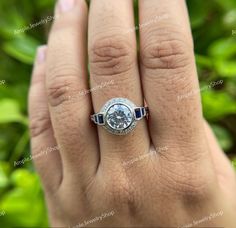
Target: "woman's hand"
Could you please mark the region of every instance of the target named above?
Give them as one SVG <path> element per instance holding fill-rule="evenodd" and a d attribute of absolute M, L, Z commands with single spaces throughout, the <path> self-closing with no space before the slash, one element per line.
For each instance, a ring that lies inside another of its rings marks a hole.
<path fill-rule="evenodd" d="M 32 151 L 35 158 L 35 164 L 43 183 L 52 226 L 59 227 L 71 226 L 118 227 L 185 227 L 189 226 L 222 227 L 236 228 L 236 181 L 235 174 L 229 162 L 219 147 L 210 129 L 203 119 L 199 93 L 194 92 L 199 90 L 198 79 L 195 64 L 192 39 L 185 0 L 139 0 L 139 25 L 140 40 L 138 46 L 136 42 L 133 6 L 133 0 L 91 0 L 89 15 L 85 0 L 62 0 L 57 3 L 55 11 L 57 17 L 51 30 L 47 47 L 40 47 L 34 67 L 29 99 Z M 124 136 L 112 135 L 102 128 L 94 126 L 90 119 L 91 114 L 98 111 L 110 98 L 121 97 L 127 98 L 139 106 L 144 106 L 144 99 L 151 111 L 148 121 L 144 119 L 140 121 L 134 131 Z M 37 158 L 37 154 L 51 148 L 51 152 Z M 89 82 L 87 67 L 88 63 L 90 67 L 90 80 Z M 140 53 L 140 59 L 137 54 L 137 48 Z"/>

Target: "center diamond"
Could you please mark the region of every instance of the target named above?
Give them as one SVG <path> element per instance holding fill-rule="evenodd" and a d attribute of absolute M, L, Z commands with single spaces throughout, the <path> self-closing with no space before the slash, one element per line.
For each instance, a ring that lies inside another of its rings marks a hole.
<path fill-rule="evenodd" d="M 129 127 L 132 122 L 133 118 L 133 116 L 131 110 L 126 106 L 122 104 L 116 104 L 112 106 L 111 106 L 107 112 L 106 119 L 106 120 L 110 127 L 111 127 L 116 130 L 121 130 L 126 128 Z"/>

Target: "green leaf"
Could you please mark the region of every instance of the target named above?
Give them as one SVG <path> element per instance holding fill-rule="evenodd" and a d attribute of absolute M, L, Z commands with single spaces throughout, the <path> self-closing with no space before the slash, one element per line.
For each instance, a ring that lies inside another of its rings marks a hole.
<path fill-rule="evenodd" d="M 212 61 L 209 57 L 201 55 L 195 54 L 196 61 L 197 65 L 202 66 L 200 67 L 204 67 L 211 68 L 213 65 Z"/>
<path fill-rule="evenodd" d="M 202 25 L 206 20 L 208 15 L 209 9 L 208 5 L 209 5 L 207 1 L 199 0 L 192 0 L 187 2 L 189 7 L 189 12 L 191 24 L 191 27 L 194 29 Z"/>
<path fill-rule="evenodd" d="M 235 55 L 236 53 L 236 39 L 230 38 L 226 38 L 228 39 L 221 39 L 216 41 L 209 47 L 208 51 L 210 55 L 211 56 L 220 59 L 227 59 Z"/>
<path fill-rule="evenodd" d="M 236 62 L 234 61 L 228 61 L 220 60 L 216 60 L 214 63 L 216 71 L 220 76 L 229 77 L 236 77 Z"/>
<path fill-rule="evenodd" d="M 204 116 L 209 120 L 215 121 L 220 119 L 230 114 L 236 114 L 236 102 L 234 98 L 233 98 L 228 94 L 224 92 L 208 91 L 204 91 L 206 92 L 202 93 L 202 100 Z"/>
<path fill-rule="evenodd" d="M 236 7 L 236 3 L 235 0 L 215 0 L 215 3 L 216 1 L 219 5 L 221 7 L 225 10 L 227 10 L 227 11 L 235 8 Z"/>
<path fill-rule="evenodd" d="M 7 187 L 9 182 L 9 180 L 7 174 L 7 170 L 8 164 L 4 162 L 0 162 L 0 189 L 3 188 Z"/>
<path fill-rule="evenodd" d="M 0 208 L 6 212 L 4 217 L 7 221 L 8 227 L 43 227 L 47 226 L 47 213 L 43 199 L 42 194 L 41 187 L 38 176 L 34 173 L 26 170 L 21 169 L 14 172 L 11 178 L 14 184 L 14 188 L 7 192 L 2 198 L 0 202 Z M 24 184 L 25 180 L 28 184 Z M 23 179 L 20 181 L 21 177 Z"/>
<path fill-rule="evenodd" d="M 231 11 L 227 12 L 223 19 L 223 21 L 224 25 L 230 28 L 234 28 L 235 30 L 236 18 L 236 9 L 232 9 L 234 10 L 229 10 Z"/>
<path fill-rule="evenodd" d="M 31 37 L 27 36 L 22 36 L 24 37 L 18 37 L 13 40 L 5 42 L 3 45 L 3 49 L 7 54 L 20 61 L 21 62 L 28 64 L 33 64 L 36 50 L 39 45 L 40 45 L 38 41 Z"/>
<path fill-rule="evenodd" d="M 232 164 L 235 169 L 236 172 L 236 157 L 232 160 Z"/>
<path fill-rule="evenodd" d="M 1 100 L 0 101 L 0 124 L 6 123 L 17 122 L 24 124 L 27 124 L 27 118 L 22 115 L 20 111 L 19 105 L 16 100 L 10 99 L 3 99 Z"/>
<path fill-rule="evenodd" d="M 233 140 L 232 137 L 228 131 L 224 128 L 218 125 L 212 124 L 211 126 L 216 136 L 221 147 L 224 151 L 227 151 L 232 148 L 233 144 Z"/>
<path fill-rule="evenodd" d="M 20 168 L 13 172 L 10 179 L 13 184 L 14 185 L 18 187 L 26 188 L 30 189 L 34 187 L 34 184 L 37 180 L 37 176 L 36 178 L 35 174 L 31 173 L 25 169 L 20 169 Z"/>
<path fill-rule="evenodd" d="M 53 9 L 53 7 L 55 3 L 54 1 L 50 0 L 42 0 L 34 2 L 37 4 L 38 8 L 43 9 Z"/>
<path fill-rule="evenodd" d="M 2 15 L 0 22 L 0 34 L 5 38 L 12 38 L 14 35 L 14 30 L 20 28 L 22 28 L 27 21 L 27 20 L 23 15 L 19 14 L 15 8 L 11 9 L 13 10 L 7 12 L 5 11 L 1 12 L 1 17 Z"/>

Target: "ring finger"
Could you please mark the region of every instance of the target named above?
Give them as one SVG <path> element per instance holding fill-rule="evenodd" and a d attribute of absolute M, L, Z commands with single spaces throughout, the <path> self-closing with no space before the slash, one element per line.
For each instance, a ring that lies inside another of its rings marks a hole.
<path fill-rule="evenodd" d="M 91 89 L 103 85 L 105 86 L 102 89 L 92 90 L 92 99 L 95 112 L 99 112 L 102 106 L 109 100 L 116 97 L 121 97 L 129 99 L 137 106 L 143 106 L 143 99 L 141 86 L 136 55 L 136 41 L 134 28 L 133 5 L 133 0 L 112 0 L 108 1 L 104 0 L 95 1 L 91 1 L 89 23 L 89 53 L 91 80 Z M 120 136 L 112 135 L 103 128 L 99 127 L 98 132 L 100 144 L 101 156 L 101 161 L 104 161 L 103 157 L 110 159 L 127 159 L 128 156 L 132 157 L 149 151 L 149 140 L 146 121 L 142 120 L 132 132 L 124 136 Z"/>

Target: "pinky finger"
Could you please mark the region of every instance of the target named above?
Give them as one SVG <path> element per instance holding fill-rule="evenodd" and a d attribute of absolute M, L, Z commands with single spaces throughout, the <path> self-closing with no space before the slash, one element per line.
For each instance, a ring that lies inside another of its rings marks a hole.
<path fill-rule="evenodd" d="M 59 187 L 61 183 L 62 179 L 62 165 L 57 143 L 55 139 L 51 123 L 48 107 L 46 94 L 45 85 L 46 54 L 47 46 L 42 46 L 38 48 L 32 76 L 30 89 L 29 96 L 29 107 L 28 105 L 30 121 L 31 143 L 32 156 L 37 170 L 40 176 L 44 186 L 46 193 L 54 193 Z"/>

